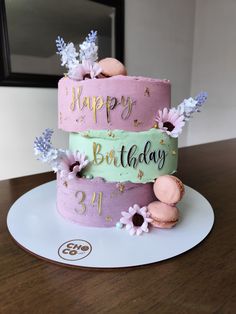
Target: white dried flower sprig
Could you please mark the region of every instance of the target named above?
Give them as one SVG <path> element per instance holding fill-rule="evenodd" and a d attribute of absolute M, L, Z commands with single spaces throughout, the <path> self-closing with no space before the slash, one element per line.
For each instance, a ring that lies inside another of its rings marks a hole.
<path fill-rule="evenodd" d="M 69 77 L 76 80 L 83 80 L 87 75 L 91 78 L 96 78 L 100 74 L 102 70 L 98 63 L 96 63 L 98 56 L 98 46 L 96 45 L 97 37 L 97 31 L 91 31 L 88 35 L 83 43 L 78 47 L 80 47 L 79 54 L 76 50 L 73 43 L 66 44 L 63 38 L 59 36 L 56 40 L 57 52 L 61 57 L 61 65 L 65 66 L 69 69 L 68 74 Z M 77 58 L 79 55 L 79 61 Z"/>
<path fill-rule="evenodd" d="M 74 67 L 79 63 L 77 59 L 77 58 L 79 54 L 77 53 L 73 43 L 70 43 L 66 44 L 63 39 L 62 37 L 58 36 L 57 40 L 56 38 L 57 54 L 59 54 L 61 57 L 61 64 L 62 66 L 66 66 L 68 69 L 72 69 Z"/>
<path fill-rule="evenodd" d="M 200 112 L 200 109 L 202 105 L 206 102 L 208 96 L 206 92 L 200 92 L 198 95 L 193 98 L 191 97 L 187 99 L 184 99 L 183 102 L 178 105 L 177 109 L 180 114 L 184 115 L 185 121 L 188 121 L 192 114 L 196 112 Z"/>

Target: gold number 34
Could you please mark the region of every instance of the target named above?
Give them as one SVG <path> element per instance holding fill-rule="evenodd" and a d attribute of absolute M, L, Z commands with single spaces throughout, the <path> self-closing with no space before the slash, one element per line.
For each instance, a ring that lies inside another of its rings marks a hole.
<path fill-rule="evenodd" d="M 75 208 L 76 213 L 80 214 L 84 214 L 87 208 L 84 202 L 86 198 L 86 193 L 83 191 L 78 191 L 75 193 L 75 197 L 78 198 L 78 203 L 80 206 L 79 208 Z M 101 215 L 102 213 L 102 200 L 103 194 L 102 192 L 98 192 L 97 207 L 98 215 Z M 97 195 L 96 191 L 95 193 L 94 191 L 92 197 L 91 201 L 91 205 L 94 206 L 95 200 L 96 202 Z"/>

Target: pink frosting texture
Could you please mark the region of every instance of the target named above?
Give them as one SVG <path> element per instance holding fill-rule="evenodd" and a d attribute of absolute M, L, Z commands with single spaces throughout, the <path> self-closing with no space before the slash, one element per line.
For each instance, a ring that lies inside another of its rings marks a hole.
<path fill-rule="evenodd" d="M 107 129 L 113 130 L 118 129 L 129 131 L 143 131 L 151 129 L 155 122 L 154 120 L 158 110 L 170 107 L 170 102 L 171 86 L 169 80 L 163 80 L 140 77 L 122 76 L 120 75 L 102 79 L 89 79 L 81 81 L 76 81 L 66 77 L 62 78 L 59 82 L 58 87 L 58 124 L 60 129 L 70 132 L 78 132 L 90 129 L 98 130 Z"/>
<path fill-rule="evenodd" d="M 121 211 L 126 211 L 131 206 L 137 203 L 141 206 L 144 206 L 155 200 L 152 183 L 143 184 L 137 183 L 109 183 L 100 178 L 90 179 L 79 178 L 75 180 L 66 181 L 58 176 L 57 181 L 57 208 L 59 212 L 63 217 L 81 225 L 95 227 L 114 227 L 121 217 Z"/>

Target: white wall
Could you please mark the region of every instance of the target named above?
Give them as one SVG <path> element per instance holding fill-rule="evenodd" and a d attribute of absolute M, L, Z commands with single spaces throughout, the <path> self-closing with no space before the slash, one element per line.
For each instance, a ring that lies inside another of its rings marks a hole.
<path fill-rule="evenodd" d="M 208 101 L 201 114 L 192 119 L 188 129 L 187 142 L 190 145 L 232 138 L 236 137 L 236 126 L 234 119 L 236 116 L 236 24 L 236 0 L 196 0 L 196 7 L 193 62 L 192 71 L 192 84 L 191 91 L 193 95 L 200 90 L 206 90 L 209 95 Z"/>
<path fill-rule="evenodd" d="M 172 103 L 177 104 L 185 97 L 190 96 L 190 89 L 193 94 L 203 89 L 209 92 L 209 100 L 202 113 L 194 117 L 180 138 L 180 146 L 182 146 L 235 137 L 236 131 L 233 118 L 236 114 L 236 107 L 234 101 L 236 91 L 235 87 L 236 39 L 235 31 L 236 27 L 236 1 L 230 0 L 196 0 L 196 11 L 195 7 L 195 0 L 126 0 L 125 27 L 126 38 L 125 43 L 126 64 L 130 75 L 143 75 L 152 77 L 167 78 L 172 81 Z M 49 171 L 48 167 L 35 160 L 32 149 L 34 137 L 42 132 L 47 126 L 53 128 L 56 132 L 53 141 L 56 147 L 67 147 L 67 134 L 57 131 L 57 89 L 31 88 L 0 87 L 0 179 L 15 177 L 38 172 Z"/>
<path fill-rule="evenodd" d="M 172 84 L 172 104 L 177 105 L 185 98 L 190 96 L 191 80 L 191 74 L 193 47 L 194 19 L 195 0 L 126 0 L 125 5 L 125 44 L 126 64 L 129 75 L 140 75 L 161 78 L 166 78 L 170 80 Z M 187 146 L 187 127 L 179 139 L 179 146 Z"/>
<path fill-rule="evenodd" d="M 33 143 L 35 136 L 40 135 L 45 128 L 49 127 L 55 129 L 55 135 L 53 139 L 55 146 L 62 147 L 66 147 L 67 141 L 66 133 L 57 131 L 57 89 L 5 87 L 0 87 L 0 179 L 3 179 L 52 170 L 48 166 L 37 161 L 33 152 Z"/>

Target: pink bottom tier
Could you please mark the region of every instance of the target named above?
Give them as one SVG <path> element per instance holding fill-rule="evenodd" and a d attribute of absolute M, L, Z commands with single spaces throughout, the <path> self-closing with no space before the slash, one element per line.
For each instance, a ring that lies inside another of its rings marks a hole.
<path fill-rule="evenodd" d="M 135 204 L 142 206 L 146 206 L 151 202 L 156 199 L 153 192 L 153 184 L 151 183 L 143 184 L 126 182 L 128 183 L 116 183 L 106 182 L 102 179 L 98 178 L 94 179 L 89 179 L 79 178 L 75 180 L 67 181 L 58 177 L 57 180 L 57 208 L 60 214 L 67 219 L 84 226 L 101 227 L 114 227 L 121 217 L 121 211 L 127 211 L 129 207 Z"/>

